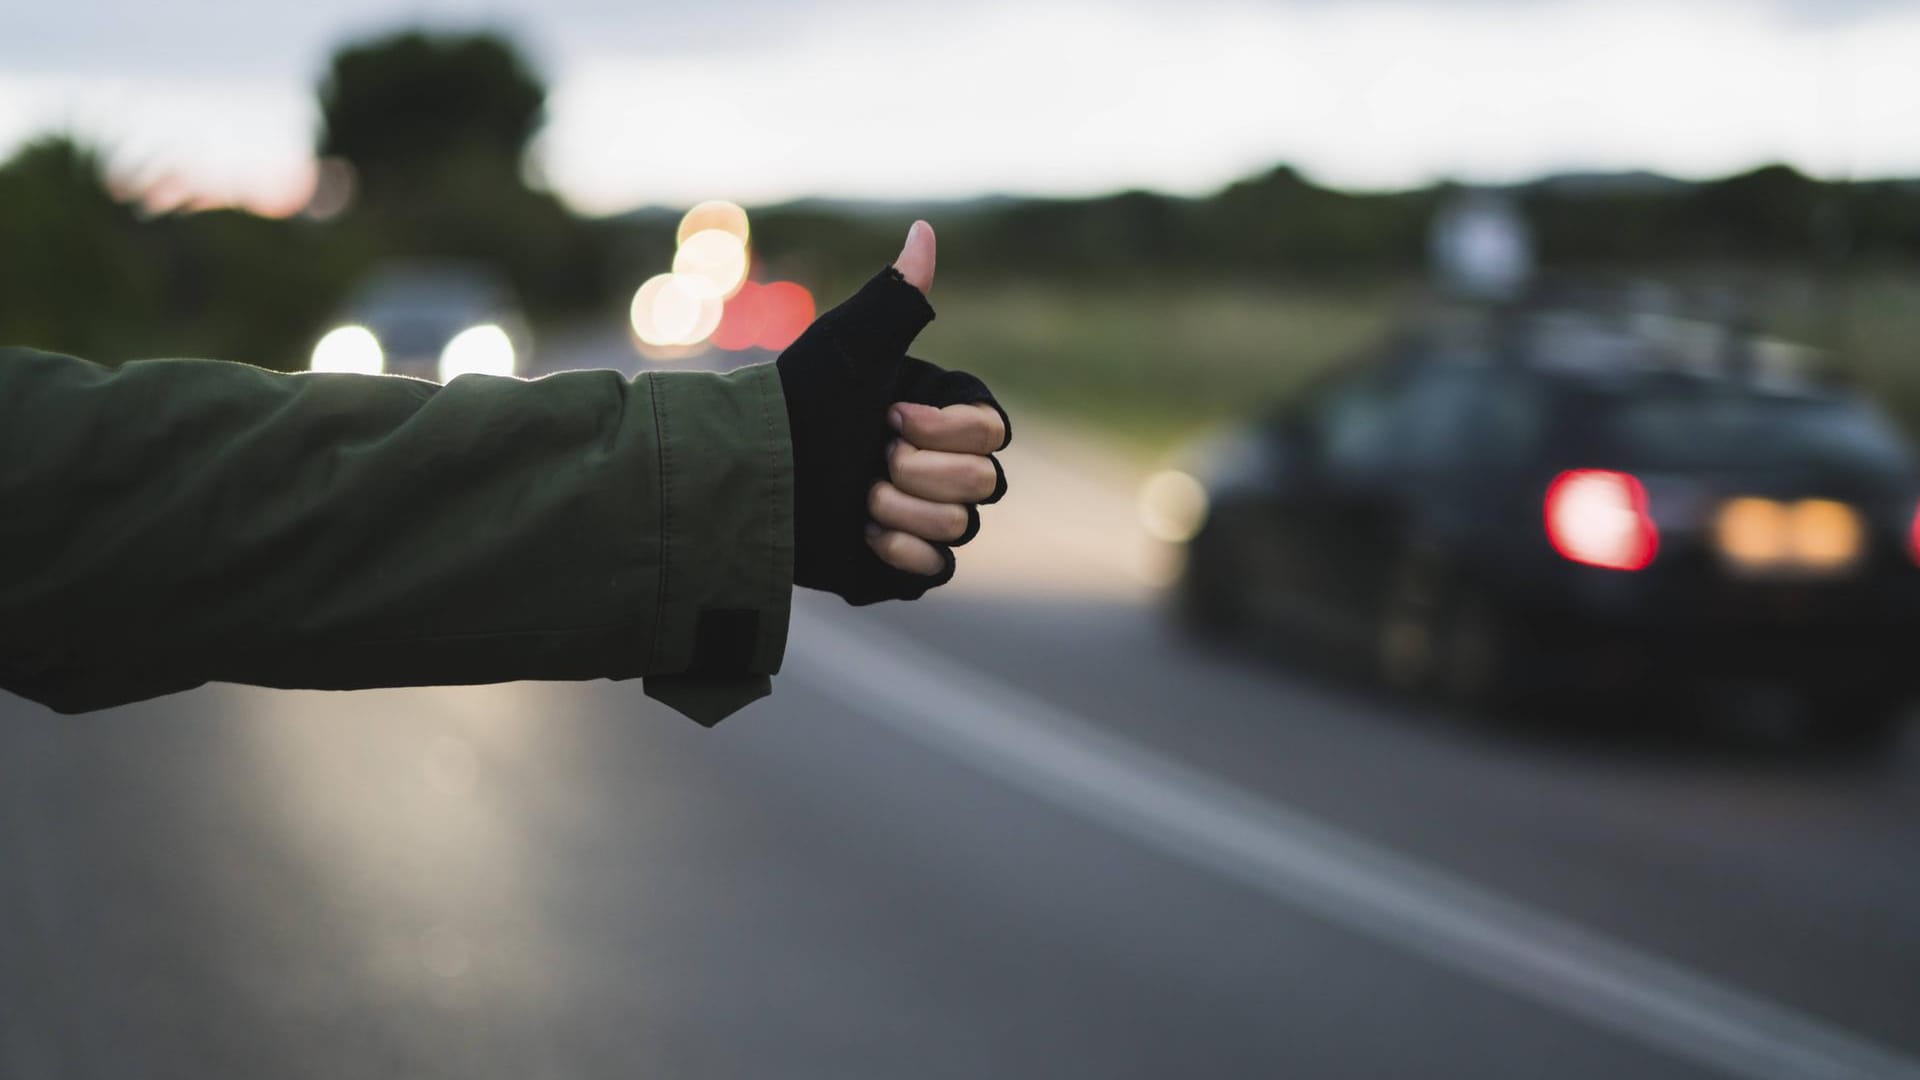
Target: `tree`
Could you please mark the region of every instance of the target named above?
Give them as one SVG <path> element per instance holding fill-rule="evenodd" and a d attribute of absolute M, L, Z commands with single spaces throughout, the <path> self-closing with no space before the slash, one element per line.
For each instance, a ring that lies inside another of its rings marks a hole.
<path fill-rule="evenodd" d="M 371 205 L 429 202 L 450 185 L 481 186 L 495 191 L 521 189 L 520 166 L 527 144 L 543 121 L 546 87 L 510 42 L 490 33 L 440 35 L 408 31 L 347 46 L 334 55 L 318 92 L 324 128 L 318 144 L 321 155 L 344 158 L 356 170 L 360 197 Z"/>
<path fill-rule="evenodd" d="M 527 145 L 544 120 L 545 85 L 511 41 L 493 33 L 439 34 L 411 30 L 348 45 L 334 55 L 318 90 L 323 126 L 318 148 L 323 156 L 343 158 L 354 170 L 357 207 L 339 224 L 362 239 L 358 247 L 376 256 L 433 256 L 477 260 L 504 269 L 536 316 L 579 309 L 604 299 L 606 258 L 595 230 L 575 219 L 551 193 L 529 189 L 521 168 Z"/>
<path fill-rule="evenodd" d="M 159 275 L 141 240 L 134 213 L 110 193 L 99 153 L 61 134 L 30 141 L 0 167 L 0 253 L 0 298 L 0 341 L 101 356 L 119 355 L 132 345 L 127 328 L 150 320 L 158 305 Z"/>

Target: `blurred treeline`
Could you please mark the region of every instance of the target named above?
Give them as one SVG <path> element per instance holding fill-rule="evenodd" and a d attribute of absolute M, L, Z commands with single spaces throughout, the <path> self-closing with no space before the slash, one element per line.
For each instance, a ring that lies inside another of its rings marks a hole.
<path fill-rule="evenodd" d="M 97 152 L 56 135 L 28 145 L 0 168 L 0 341 L 66 350 L 110 362 L 151 355 L 212 355 L 280 367 L 299 367 L 310 342 L 359 276 L 384 257 L 432 255 L 488 260 L 507 271 L 537 322 L 618 317 L 634 287 L 670 259 L 676 215 L 668 211 L 581 220 L 527 178 L 526 147 L 543 122 L 546 86 L 509 40 L 490 34 L 436 36 L 409 32 L 348 46 L 334 56 L 318 89 L 322 126 L 315 152 L 325 164 L 312 213 L 276 221 L 234 210 L 156 211 L 111 181 Z M 1127 283 L 1288 281 L 1323 286 L 1417 279 L 1426 264 L 1428 222 L 1451 188 L 1361 194 L 1324 188 L 1282 166 L 1199 199 L 1136 191 L 1089 199 L 988 199 L 936 207 L 801 202 L 754 212 L 756 251 L 780 273 L 802 277 L 829 298 L 892 254 L 908 215 L 934 214 L 941 228 L 943 280 L 994 284 L 1017 278 Z M 1900 180 L 1836 185 L 1775 165 L 1713 182 L 1687 183 L 1648 174 L 1557 177 L 1512 189 L 1511 195 L 1532 226 L 1539 258 L 1547 266 L 1633 269 L 1711 265 L 1829 274 L 1856 267 L 1896 268 L 1920 264 L 1920 184 Z"/>
<path fill-rule="evenodd" d="M 1435 212 L 1459 191 L 1453 184 L 1400 192 L 1354 193 L 1318 186 L 1289 166 L 1281 166 L 1198 199 L 1139 191 L 1079 200 L 993 199 L 941 208 L 942 272 L 1147 279 L 1169 274 L 1240 279 L 1267 277 L 1326 282 L 1422 274 L 1426 263 L 1429 225 Z M 1553 267 L 1648 270 L 1676 264 L 1805 268 L 1839 264 L 1920 264 L 1920 181 L 1841 184 L 1816 180 L 1780 164 L 1709 182 L 1691 183 L 1647 173 L 1553 177 L 1507 191 L 1528 222 L 1542 262 Z M 866 252 L 881 251 L 899 227 L 899 215 L 851 229 L 845 211 L 801 206 L 757 214 L 758 233 L 766 242 L 822 252 L 853 241 Z"/>

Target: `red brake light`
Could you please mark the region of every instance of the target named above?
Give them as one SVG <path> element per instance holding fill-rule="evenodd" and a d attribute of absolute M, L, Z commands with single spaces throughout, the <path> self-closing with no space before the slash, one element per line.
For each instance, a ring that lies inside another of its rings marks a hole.
<path fill-rule="evenodd" d="M 1910 527 L 1909 538 L 1909 553 L 1916 563 L 1920 563 L 1920 508 L 1917 508 Z"/>
<path fill-rule="evenodd" d="M 1545 501 L 1545 523 L 1549 540 L 1560 555 L 1573 562 L 1609 569 L 1635 571 L 1650 565 L 1658 549 L 1658 530 L 1648 511 L 1646 493 L 1640 481 L 1630 474 L 1600 470 L 1573 470 L 1561 474 L 1550 484 Z M 1920 521 L 1916 521 L 1916 540 L 1920 543 Z"/>

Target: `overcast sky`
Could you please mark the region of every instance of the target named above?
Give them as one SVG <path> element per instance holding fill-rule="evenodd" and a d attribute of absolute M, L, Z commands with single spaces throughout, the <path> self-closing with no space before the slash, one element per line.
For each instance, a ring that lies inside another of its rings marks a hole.
<path fill-rule="evenodd" d="M 1504 180 L 1563 170 L 1648 168 L 1701 177 L 1780 159 L 1823 174 L 1920 176 L 1920 4 L 1875 0 L 1172 0 L 1031 0 L 1005 4 L 926 0 L 702 0 L 497 0 L 488 3 L 321 0 L 291 6 L 247 0 L 70 0 L 12 6 L 0 16 L 0 154 L 36 132 L 63 127 L 104 142 L 124 174 L 172 177 L 203 196 L 267 206 L 295 204 L 310 182 L 315 116 L 311 88 L 329 50 L 343 39 L 410 23 L 507 28 L 526 45 L 553 88 L 536 162 L 550 184 L 588 213 L 723 197 L 752 203 L 810 194 L 892 198 L 962 196 L 989 192 L 1088 193 L 1138 185 L 1194 193 L 1284 160 L 1327 182 L 1382 188 L 1445 178 Z"/>

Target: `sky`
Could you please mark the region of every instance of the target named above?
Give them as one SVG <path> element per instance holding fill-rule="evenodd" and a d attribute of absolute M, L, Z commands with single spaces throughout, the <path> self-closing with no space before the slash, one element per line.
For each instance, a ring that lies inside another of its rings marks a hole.
<path fill-rule="evenodd" d="M 1002 193 L 1074 195 L 1137 187 L 1196 194 L 1284 161 L 1326 184 L 1394 188 L 1443 178 L 1499 182 L 1556 172 L 1649 169 L 1698 178 L 1783 160 L 1820 175 L 1920 175 L 1920 2 L 1850 0 L 1027 0 L 1018 3 L 921 0 L 490 0 L 317 0 L 293 6 L 246 0 L 68 0 L 0 12 L 0 154 L 47 129 L 69 130 L 102 143 L 126 181 L 276 212 L 298 208 L 311 187 L 317 118 L 312 89 L 331 49 L 345 40 L 408 25 L 503 28 L 523 43 L 550 84 L 549 123 L 535 144 L 532 170 L 577 209 L 593 214 L 722 198 L 753 204 L 806 196 L 920 200 Z"/>

